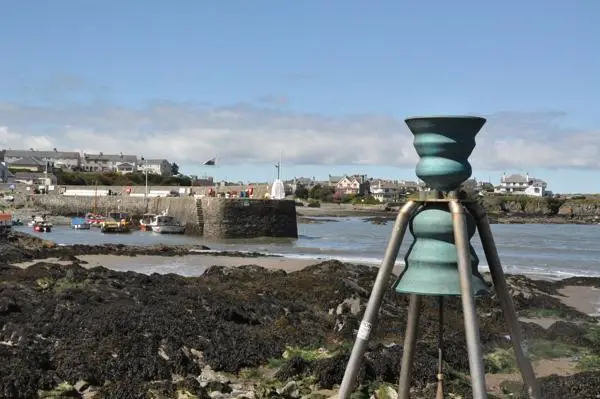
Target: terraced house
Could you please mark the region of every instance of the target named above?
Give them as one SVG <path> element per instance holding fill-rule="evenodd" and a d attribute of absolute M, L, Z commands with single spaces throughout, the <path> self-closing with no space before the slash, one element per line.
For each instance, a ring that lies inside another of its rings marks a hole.
<path fill-rule="evenodd" d="M 4 156 L 6 164 L 10 167 L 15 164 L 26 164 L 32 160 L 39 161 L 43 164 L 50 163 L 54 168 L 66 170 L 78 170 L 81 166 L 81 156 L 79 152 L 73 152 L 59 151 L 55 148 L 51 151 L 37 151 L 32 149 L 28 150 L 5 150 Z"/>
<path fill-rule="evenodd" d="M 81 164 L 81 169 L 86 172 L 97 172 L 101 173 L 108 172 L 112 172 L 125 174 L 134 172 L 138 170 L 138 159 L 136 155 L 128 155 L 121 153 L 116 155 L 112 154 L 106 154 L 102 153 L 96 154 L 88 154 L 84 153 Z"/>

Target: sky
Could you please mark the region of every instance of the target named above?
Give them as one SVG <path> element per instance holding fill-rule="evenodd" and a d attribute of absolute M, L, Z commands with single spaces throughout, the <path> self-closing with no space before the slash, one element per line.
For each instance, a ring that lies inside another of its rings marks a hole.
<path fill-rule="evenodd" d="M 417 115 L 479 115 L 487 119 L 471 158 L 475 178 L 498 184 L 503 173 L 526 173 L 546 181 L 553 192 L 600 193 L 600 45 L 600 3 L 596 0 L 561 1 L 391 0 L 252 0 L 120 0 L 4 0 L 0 4 L 0 148 L 119 153 L 166 159 L 179 164 L 183 173 L 237 181 L 272 181 L 280 157 L 282 178 L 307 177 L 363 173 L 373 177 L 414 180 L 417 157 L 404 118 Z M 217 157 L 216 167 L 202 166 L 203 161 Z"/>

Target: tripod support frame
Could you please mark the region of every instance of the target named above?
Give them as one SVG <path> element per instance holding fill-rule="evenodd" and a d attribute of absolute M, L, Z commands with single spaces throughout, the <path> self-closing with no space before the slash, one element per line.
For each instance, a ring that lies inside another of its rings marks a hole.
<path fill-rule="evenodd" d="M 465 212 L 469 212 L 475 220 L 498 299 L 504 315 L 519 369 L 531 399 L 541 399 L 539 386 L 532 365 L 523 348 L 523 339 L 512 299 L 509 292 L 486 212 L 478 202 L 462 199 L 461 193 L 453 191 L 443 195 L 437 191 L 421 192 L 418 200 L 408 202 L 401 208 L 395 221 L 386 251 L 362 319 L 338 395 L 339 399 L 349 399 L 367 346 L 372 327 L 376 321 L 385 292 L 389 287 L 388 282 L 393 269 L 408 225 L 417 208 L 432 202 L 446 202 L 453 217 L 453 229 L 457 254 L 469 365 L 474 399 L 487 399 L 487 394 L 475 299 L 472 293 L 469 241 L 466 225 Z M 409 399 L 411 369 L 415 351 L 420 312 L 421 297 L 415 293 L 410 295 L 399 382 L 398 399 Z M 443 323 L 443 299 L 439 296 L 440 327 L 438 349 L 439 354 L 437 399 L 443 399 L 443 341 L 442 337 Z"/>

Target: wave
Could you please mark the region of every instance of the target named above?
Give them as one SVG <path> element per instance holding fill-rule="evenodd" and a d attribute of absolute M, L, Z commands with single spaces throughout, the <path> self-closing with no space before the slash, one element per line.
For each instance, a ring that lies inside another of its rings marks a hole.
<path fill-rule="evenodd" d="M 559 280 L 574 277 L 600 277 L 600 271 L 582 270 L 572 270 L 550 269 L 547 267 L 543 267 L 516 265 L 503 265 L 503 269 L 506 274 L 516 274 L 544 278 L 542 279 Z M 332 254 L 280 253 L 268 253 L 271 255 L 293 259 L 299 259 L 323 261 L 332 260 L 337 260 L 344 263 L 359 264 L 378 267 L 381 263 L 383 259 L 376 257 L 370 257 L 352 256 Z M 488 265 L 484 263 L 479 263 L 478 270 L 482 273 L 489 273 L 489 269 Z M 405 266 L 404 259 L 398 258 L 395 263 L 396 266 Z"/>

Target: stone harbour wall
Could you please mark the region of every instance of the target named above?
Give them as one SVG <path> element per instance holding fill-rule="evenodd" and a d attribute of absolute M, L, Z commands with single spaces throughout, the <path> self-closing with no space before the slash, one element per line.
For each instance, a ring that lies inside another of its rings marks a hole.
<path fill-rule="evenodd" d="M 168 213 L 176 218 L 186 226 L 186 234 L 218 238 L 284 237 L 298 238 L 295 202 L 292 200 L 264 200 L 237 198 L 230 199 L 209 197 L 200 199 L 192 197 L 167 197 L 149 198 L 147 208 L 144 197 L 114 196 L 95 197 L 43 195 L 37 195 L 33 200 L 33 205 L 53 215 L 74 216 L 81 216 L 94 209 L 103 214 L 113 211 L 127 212 L 136 218 L 147 212 L 152 213 L 160 213 L 168 209 Z"/>
<path fill-rule="evenodd" d="M 226 238 L 279 237 L 297 238 L 298 234 L 295 201 L 291 200 L 266 200 L 237 198 L 233 199 L 208 198 L 201 199 L 204 216 L 204 233 L 205 237 Z"/>

